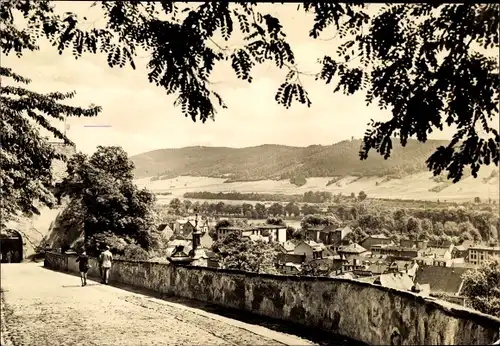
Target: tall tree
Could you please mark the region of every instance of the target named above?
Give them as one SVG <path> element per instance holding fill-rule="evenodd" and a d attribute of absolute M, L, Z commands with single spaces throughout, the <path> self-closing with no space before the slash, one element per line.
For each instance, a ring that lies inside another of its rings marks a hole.
<path fill-rule="evenodd" d="M 173 213 L 177 215 L 179 215 L 182 213 L 183 205 L 179 198 L 174 198 L 169 202 L 169 206 Z"/>
<path fill-rule="evenodd" d="M 487 314 L 500 317 L 500 263 L 497 258 L 495 260 L 484 263 L 477 269 L 468 271 L 462 275 L 464 280 L 462 292 L 469 300 L 471 306 L 475 309 Z"/>
<path fill-rule="evenodd" d="M 306 215 L 301 221 L 301 228 L 305 230 L 306 230 L 312 227 L 324 226 L 328 226 L 339 227 L 341 224 L 339 220 L 334 216 L 311 215 Z"/>
<path fill-rule="evenodd" d="M 278 252 L 273 245 L 262 241 L 254 242 L 245 238 L 241 239 L 238 233 L 231 232 L 222 239 L 215 242 L 212 247 L 223 268 L 241 270 L 262 273 L 277 273 L 275 267 L 275 263 Z"/>
<path fill-rule="evenodd" d="M 288 215 L 292 215 L 297 216 L 300 214 L 300 207 L 293 202 L 289 202 L 285 207 L 284 210 Z"/>
<path fill-rule="evenodd" d="M 283 215 L 284 211 L 284 210 L 283 206 L 279 203 L 274 203 L 268 208 L 268 212 L 270 215 L 277 216 Z"/>
<path fill-rule="evenodd" d="M 124 150 L 119 147 L 108 147 L 98 146 L 96 151 L 90 158 L 80 153 L 76 154 L 68 161 L 67 170 L 67 175 L 58 187 L 57 195 L 70 197 L 74 199 L 81 200 L 81 204 L 84 211 L 84 232 L 87 245 L 95 235 L 106 232 L 135 241 L 143 248 L 148 249 L 151 244 L 151 232 L 154 222 L 154 213 L 155 195 L 144 189 L 140 190 L 133 182 L 133 176 L 132 171 L 134 166 Z"/>
<path fill-rule="evenodd" d="M 267 215 L 267 211 L 266 206 L 260 203 L 256 203 L 255 206 L 255 210 L 257 214 L 258 218 L 265 218 Z"/>

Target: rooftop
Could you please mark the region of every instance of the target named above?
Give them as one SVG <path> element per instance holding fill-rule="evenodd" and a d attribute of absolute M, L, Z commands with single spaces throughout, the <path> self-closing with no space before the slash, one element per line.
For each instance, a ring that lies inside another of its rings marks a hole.
<path fill-rule="evenodd" d="M 462 283 L 461 275 L 470 269 L 467 268 L 451 267 L 423 266 L 418 269 L 416 274 L 415 281 L 420 284 L 429 284 L 432 292 L 442 292 L 452 294 L 454 295 L 458 293 Z"/>
<path fill-rule="evenodd" d="M 407 291 L 412 289 L 413 283 L 412 279 L 406 274 L 402 273 L 392 273 L 390 274 L 384 274 L 380 275 L 380 285 L 382 286 Z"/>
<path fill-rule="evenodd" d="M 439 258 L 445 256 L 448 252 L 449 254 L 449 248 L 428 248 L 425 250 L 425 254 L 435 256 Z"/>
<path fill-rule="evenodd" d="M 373 245 L 372 248 L 373 249 L 379 248 L 391 251 L 419 251 L 419 249 L 411 247 L 405 247 L 394 245 L 386 244 L 388 245 L 380 244 L 376 244 L 378 245 Z"/>
<path fill-rule="evenodd" d="M 367 250 L 358 244 L 356 243 L 354 243 L 347 246 L 343 246 L 338 249 L 337 252 L 342 253 L 352 253 L 357 254 L 367 252 Z"/>
<path fill-rule="evenodd" d="M 219 230 L 236 231 L 252 231 L 266 229 L 280 229 L 287 228 L 284 226 L 264 224 L 260 225 L 256 225 L 238 226 L 234 226 L 220 227 Z"/>
<path fill-rule="evenodd" d="M 286 241 L 285 243 L 281 245 L 285 251 L 293 251 L 295 249 L 296 245 L 296 244 L 291 241 Z"/>
<path fill-rule="evenodd" d="M 500 252 L 500 247 L 491 247 L 483 245 L 475 245 L 470 247 L 469 246 L 469 250 L 481 250 L 485 251 Z"/>
<path fill-rule="evenodd" d="M 390 237 L 389 237 L 383 234 L 375 234 L 374 235 L 370 235 L 366 238 L 378 239 L 389 240 L 392 238 Z"/>
<path fill-rule="evenodd" d="M 460 251 L 465 251 L 467 250 L 471 247 L 475 245 L 480 245 L 471 240 L 465 240 L 463 243 L 457 246 L 455 246 L 456 249 Z"/>

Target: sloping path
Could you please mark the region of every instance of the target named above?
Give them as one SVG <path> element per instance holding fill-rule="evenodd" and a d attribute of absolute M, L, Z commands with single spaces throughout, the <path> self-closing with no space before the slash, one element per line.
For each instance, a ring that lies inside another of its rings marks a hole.
<path fill-rule="evenodd" d="M 110 286 L 101 285 L 89 279 L 87 287 L 81 287 L 79 277 L 44 269 L 41 264 L 25 263 L 1 265 L 1 289 L 2 309 L 1 313 L 2 345 L 24 346 L 35 345 L 186 345 L 313 345 L 313 343 L 295 336 L 274 331 L 267 328 L 242 322 L 193 308 Z"/>

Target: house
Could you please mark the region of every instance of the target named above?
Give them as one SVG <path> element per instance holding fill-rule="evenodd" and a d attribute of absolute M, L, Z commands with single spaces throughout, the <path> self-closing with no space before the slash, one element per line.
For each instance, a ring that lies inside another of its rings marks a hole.
<path fill-rule="evenodd" d="M 422 252 L 419 256 L 414 258 L 415 262 L 421 265 L 436 266 L 450 266 L 453 262 L 452 256 L 453 250 L 453 244 L 448 247 L 429 247 Z"/>
<path fill-rule="evenodd" d="M 448 247 L 428 247 L 423 251 L 424 256 L 447 260 L 450 259 L 451 261 L 454 245 L 452 244 Z"/>
<path fill-rule="evenodd" d="M 388 237 L 383 234 L 378 234 L 374 235 L 370 235 L 364 239 L 360 242 L 360 245 L 366 249 L 371 250 L 372 245 L 391 245 L 393 244 L 393 240 L 389 237 Z"/>
<path fill-rule="evenodd" d="M 341 246 L 337 249 L 337 253 L 342 256 L 348 257 L 351 256 L 357 256 L 363 254 L 367 255 L 369 254 L 367 250 L 363 247 L 355 243 L 345 246 Z"/>
<path fill-rule="evenodd" d="M 306 259 L 306 255 L 302 254 L 286 253 L 278 253 L 277 258 L 277 262 L 278 264 L 289 263 L 300 264 L 304 263 Z"/>
<path fill-rule="evenodd" d="M 305 230 L 305 236 L 306 240 L 309 240 L 320 243 L 320 234 L 325 228 L 325 226 L 318 226 L 316 227 L 310 227 L 306 229 Z"/>
<path fill-rule="evenodd" d="M 332 250 L 336 251 L 339 246 L 343 245 L 343 241 L 347 234 L 351 233 L 352 229 L 348 226 L 341 228 L 333 228 L 333 226 L 319 226 L 306 229 L 306 239 L 314 241 L 318 243 L 322 243 L 326 245 L 329 245 Z"/>
<path fill-rule="evenodd" d="M 160 224 L 157 229 L 160 233 L 163 239 L 167 239 L 168 240 L 172 237 L 174 233 L 172 229 L 168 224 L 164 223 L 162 224 Z"/>
<path fill-rule="evenodd" d="M 468 255 L 468 249 L 474 245 L 474 241 L 470 240 L 466 240 L 459 245 L 454 247 L 452 254 L 452 257 L 455 258 L 466 258 Z"/>
<path fill-rule="evenodd" d="M 470 269 L 466 268 L 450 267 L 426 266 L 419 267 L 416 273 L 415 282 L 421 285 L 426 284 L 430 285 L 431 294 L 439 294 L 453 296 L 459 296 L 463 284 L 462 275 Z"/>
<path fill-rule="evenodd" d="M 314 259 L 320 259 L 332 254 L 328 250 L 323 243 L 317 243 L 311 240 L 304 240 L 297 245 L 293 251 L 294 254 L 301 255 L 305 256 L 306 262 Z"/>
<path fill-rule="evenodd" d="M 189 238 L 191 233 L 192 233 L 195 228 L 193 223 L 189 220 L 178 220 L 174 222 L 173 229 L 174 233 Z"/>
<path fill-rule="evenodd" d="M 279 248 L 282 253 L 293 253 L 294 248 L 295 250 L 296 245 L 294 242 L 289 240 L 290 241 L 286 241 L 286 242 L 279 245 Z"/>
<path fill-rule="evenodd" d="M 490 260 L 494 258 L 500 258 L 500 247 L 494 247 L 475 245 L 468 248 L 468 262 L 476 265 L 480 265 L 486 261 Z"/>
<path fill-rule="evenodd" d="M 428 241 L 424 240 L 403 239 L 402 239 L 400 241 L 400 247 L 407 248 L 426 249 L 428 246 Z"/>
<path fill-rule="evenodd" d="M 330 245 L 331 250 L 337 251 L 339 247 L 344 246 L 342 245 L 347 245 L 349 244 L 345 243 L 345 238 L 348 234 L 352 233 L 352 229 L 348 226 L 342 228 L 332 229 L 328 228 L 324 230 L 322 234 L 325 234 L 323 239 L 322 240 L 325 244 Z"/>
<path fill-rule="evenodd" d="M 236 232 L 240 234 L 241 237 L 258 236 L 251 238 L 260 239 L 268 238 L 267 240 L 271 242 L 286 243 L 286 227 L 282 226 L 274 225 L 250 225 L 243 227 L 236 227 L 232 226 L 228 227 L 220 227 L 217 231 L 217 235 L 219 239 L 223 238 L 223 237 L 232 232 Z"/>
<path fill-rule="evenodd" d="M 210 228 L 209 221 L 206 219 L 199 221 L 196 228 L 203 233 L 208 233 Z"/>

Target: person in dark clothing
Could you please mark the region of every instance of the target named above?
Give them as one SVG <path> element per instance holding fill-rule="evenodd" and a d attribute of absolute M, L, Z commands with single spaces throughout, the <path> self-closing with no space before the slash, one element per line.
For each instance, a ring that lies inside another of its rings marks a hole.
<path fill-rule="evenodd" d="M 83 251 L 78 257 L 75 261 L 79 263 L 79 269 L 81 278 L 82 286 L 82 287 L 87 285 L 87 273 L 90 267 L 89 261 L 89 257 L 87 256 L 86 251 Z"/>

